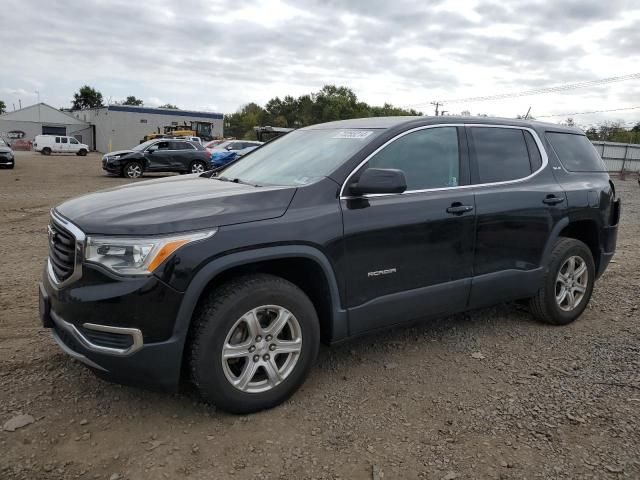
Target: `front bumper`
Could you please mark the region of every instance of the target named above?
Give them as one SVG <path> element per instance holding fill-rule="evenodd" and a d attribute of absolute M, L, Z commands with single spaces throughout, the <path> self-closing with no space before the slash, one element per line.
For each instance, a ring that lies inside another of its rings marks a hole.
<path fill-rule="evenodd" d="M 113 162 L 107 162 L 107 161 L 103 159 L 102 164 L 102 168 L 109 173 L 120 173 L 120 172 L 122 168 L 118 161 L 118 163 L 117 164 Z"/>
<path fill-rule="evenodd" d="M 93 267 L 84 265 L 82 279 L 60 290 L 52 282 L 46 267 L 40 287 L 40 315 L 43 326 L 50 328 L 54 339 L 64 352 L 93 369 L 101 377 L 121 383 L 139 385 L 173 391 L 177 389 L 179 383 L 184 337 L 173 333 L 176 316 L 183 295 L 154 277 L 147 277 L 139 279 L 116 279 Z"/>
<path fill-rule="evenodd" d="M 13 156 L 11 157 L 0 155 L 0 166 L 13 166 L 15 162 L 15 160 Z"/>

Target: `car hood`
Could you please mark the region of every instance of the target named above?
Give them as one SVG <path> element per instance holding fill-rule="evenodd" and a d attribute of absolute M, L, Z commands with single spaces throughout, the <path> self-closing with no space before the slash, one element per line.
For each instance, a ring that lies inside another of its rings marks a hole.
<path fill-rule="evenodd" d="M 8 153 L 12 151 L 12 149 L 10 147 L 0 146 L 0 153 Z"/>
<path fill-rule="evenodd" d="M 117 151 L 106 153 L 105 156 L 126 155 L 134 152 L 133 150 L 119 150 L 121 151 Z"/>
<path fill-rule="evenodd" d="M 279 217 L 285 213 L 296 191 L 296 187 L 257 187 L 191 175 L 142 182 L 93 193 L 67 201 L 56 208 L 57 212 L 75 224 L 87 234 L 144 235 L 166 234 L 262 220 Z"/>

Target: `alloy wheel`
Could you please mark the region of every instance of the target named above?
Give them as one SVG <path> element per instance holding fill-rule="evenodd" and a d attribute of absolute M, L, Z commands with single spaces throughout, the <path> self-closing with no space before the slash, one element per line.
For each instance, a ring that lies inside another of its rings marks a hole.
<path fill-rule="evenodd" d="M 291 312 L 281 306 L 273 305 L 264 305 L 251 310 L 238 319 L 228 333 L 223 346 L 221 357 L 225 377 L 236 388 L 246 393 L 259 393 L 271 390 L 285 380 L 294 370 L 299 360 L 302 347 L 302 332 L 299 322 Z"/>
<path fill-rule="evenodd" d="M 129 178 L 139 178 L 142 174 L 142 170 L 140 166 L 136 164 L 131 164 L 133 165 L 128 165 L 126 169 L 126 173 Z"/>
<path fill-rule="evenodd" d="M 192 165 L 191 169 L 191 173 L 203 173 L 205 170 L 205 166 L 203 163 L 199 162 L 194 162 Z"/>
<path fill-rule="evenodd" d="M 587 265 L 584 259 L 579 256 L 570 256 L 562 265 L 558 272 L 555 284 L 555 292 L 556 302 L 559 308 L 568 312 L 574 310 L 584 299 L 588 284 L 589 276 Z"/>

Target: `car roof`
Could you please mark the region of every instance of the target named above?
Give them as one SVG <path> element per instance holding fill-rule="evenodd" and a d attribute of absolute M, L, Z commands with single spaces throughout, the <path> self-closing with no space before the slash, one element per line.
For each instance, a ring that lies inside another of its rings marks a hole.
<path fill-rule="evenodd" d="M 493 117 L 449 116 L 394 116 L 392 117 L 374 117 L 344 120 L 337 121 L 313 125 L 304 128 L 301 130 L 332 129 L 341 129 L 345 128 L 360 129 L 388 129 L 403 126 L 417 126 L 443 124 L 451 123 L 456 124 L 482 124 L 512 126 L 524 127 L 539 130 L 550 130 L 562 132 L 583 134 L 582 130 L 574 127 L 530 120 Z"/>

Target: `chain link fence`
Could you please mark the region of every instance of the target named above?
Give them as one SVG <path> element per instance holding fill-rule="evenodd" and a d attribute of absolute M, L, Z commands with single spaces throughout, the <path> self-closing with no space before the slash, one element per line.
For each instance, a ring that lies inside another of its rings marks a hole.
<path fill-rule="evenodd" d="M 636 144 L 629 144 L 612 142 L 594 141 L 593 144 L 605 163 L 607 170 L 611 173 L 617 173 L 622 174 L 632 172 L 640 172 L 640 145 Z"/>

